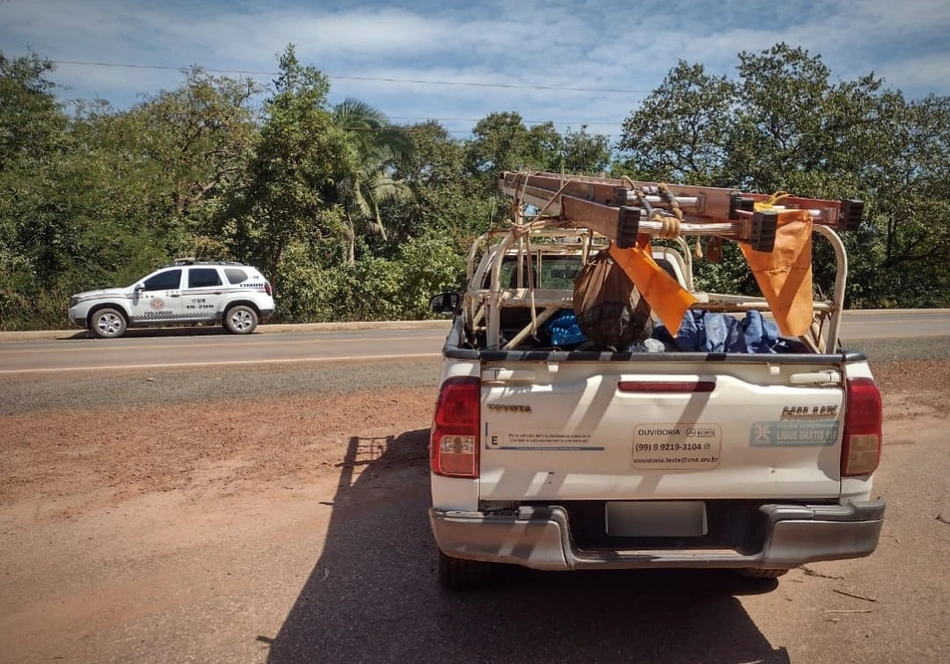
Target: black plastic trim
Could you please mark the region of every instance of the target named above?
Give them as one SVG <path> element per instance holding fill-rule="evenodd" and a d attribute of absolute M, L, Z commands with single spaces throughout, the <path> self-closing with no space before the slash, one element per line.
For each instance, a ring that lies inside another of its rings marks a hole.
<path fill-rule="evenodd" d="M 867 361 L 868 355 L 861 351 L 847 351 L 836 354 L 801 354 L 797 353 L 777 354 L 744 354 L 675 352 L 666 353 L 644 352 L 547 351 L 515 351 L 463 349 L 446 345 L 443 349 L 444 357 L 451 359 L 485 362 L 588 362 L 593 361 L 654 363 L 667 362 L 726 362 L 745 364 L 764 364 L 768 363 L 799 364 L 830 363 L 843 364 Z"/>

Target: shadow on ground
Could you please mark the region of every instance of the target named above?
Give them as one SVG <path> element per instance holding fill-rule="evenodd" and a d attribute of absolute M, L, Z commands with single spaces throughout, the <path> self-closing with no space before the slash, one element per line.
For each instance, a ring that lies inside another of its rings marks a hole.
<path fill-rule="evenodd" d="M 679 662 L 788 664 L 786 649 L 772 649 L 735 596 L 775 589 L 775 582 L 747 582 L 726 572 L 659 571 L 548 573 L 514 570 L 498 588 L 453 594 L 440 589 L 435 578 L 435 551 L 426 516 L 428 493 L 426 459 L 427 429 L 381 439 L 351 439 L 342 472 L 325 547 L 276 638 L 257 637 L 270 645 L 270 664 L 317 662 L 480 662 L 603 662 L 672 663 Z"/>
<path fill-rule="evenodd" d="M 177 337 L 209 336 L 228 335 L 227 331 L 220 325 L 194 325 L 164 328 L 160 327 L 150 327 L 130 328 L 125 331 L 123 338 Z M 97 340 L 89 331 L 82 330 L 68 336 L 59 337 L 59 340 L 68 341 L 80 339 L 88 339 Z"/>

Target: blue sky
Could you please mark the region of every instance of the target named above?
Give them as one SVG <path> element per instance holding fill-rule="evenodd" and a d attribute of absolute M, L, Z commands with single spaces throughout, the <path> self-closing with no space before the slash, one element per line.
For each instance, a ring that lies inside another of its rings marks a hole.
<path fill-rule="evenodd" d="M 462 138 L 478 119 L 493 111 L 518 111 L 529 124 L 551 119 L 561 130 L 588 125 L 589 130 L 617 137 L 623 120 L 679 60 L 702 63 L 712 72 L 733 74 L 739 50 L 758 51 L 782 41 L 820 55 L 836 77 L 846 79 L 873 72 L 910 97 L 950 94 L 950 0 L 727 0 L 706 3 L 699 0 L 504 1 L 406 0 L 399 2 L 200 0 L 7 0 L 0 3 L 0 50 L 11 57 L 31 50 L 60 63 L 54 77 L 64 98 L 105 98 L 121 109 L 134 104 L 141 94 L 176 87 L 183 79 L 177 69 L 193 64 L 216 70 L 261 72 L 253 77 L 267 83 L 276 67 L 276 55 L 289 42 L 296 43 L 300 59 L 331 76 L 331 101 L 353 96 L 376 106 L 398 123 L 435 119 Z M 172 70 L 70 64 L 66 61 L 164 66 Z"/>

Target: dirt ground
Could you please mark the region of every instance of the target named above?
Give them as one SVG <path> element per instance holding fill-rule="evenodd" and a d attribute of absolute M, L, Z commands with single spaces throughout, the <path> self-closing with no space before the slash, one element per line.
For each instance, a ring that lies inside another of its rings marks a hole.
<path fill-rule="evenodd" d="M 415 388 L 394 393 L 285 398 L 232 404 L 224 402 L 169 407 L 142 407 L 110 410 L 34 413 L 0 418 L 5 453 L 0 458 L 0 505 L 14 505 L 22 501 L 42 501 L 48 506 L 35 515 L 44 519 L 62 519 L 91 508 L 113 506 L 149 492 L 174 493 L 196 500 L 215 495 L 228 496 L 263 488 L 276 479 L 301 475 L 337 477 L 355 424 L 364 438 L 427 426 L 435 398 L 431 388 Z M 404 454 L 421 460 L 426 455 L 425 447 Z M 363 450 L 370 460 L 373 450 Z"/>
<path fill-rule="evenodd" d="M 87 509 L 118 506 L 124 501 L 152 492 L 173 493 L 192 501 L 261 490 L 277 479 L 297 476 L 337 478 L 354 428 L 363 439 L 428 427 L 435 396 L 431 387 L 374 393 L 288 397 L 235 403 L 216 402 L 166 407 L 146 407 L 30 413 L 0 417 L 0 438 L 4 440 L 0 466 L 0 506 L 12 507 L 25 502 L 43 506 L 32 513 L 40 521 L 66 519 Z M 879 364 L 873 369 L 889 409 L 905 419 L 950 409 L 950 362 L 937 360 Z M 403 449 L 390 463 L 425 459 L 424 440 L 418 449 Z M 371 461 L 373 449 L 361 451 Z"/>
<path fill-rule="evenodd" d="M 386 530 L 411 500 L 412 512 L 424 513 L 427 433 L 435 397 L 433 385 L 367 392 L 151 406 L 43 410 L 0 416 L 0 560 L 0 662 L 57 659 L 76 661 L 219 661 L 223 634 L 266 635 L 240 645 L 238 661 L 265 661 L 268 640 L 281 633 L 268 662 L 318 661 L 311 656 L 329 643 L 352 661 L 406 661 L 392 654 L 367 657 L 366 643 L 353 626 L 403 609 L 407 596 L 419 595 L 412 611 L 433 611 L 425 630 L 449 620 L 445 600 L 429 593 L 431 542 L 427 535 L 407 538 L 401 526 Z M 738 647 L 747 661 L 790 662 L 786 652 L 769 644 L 801 642 L 794 625 L 809 617 L 817 583 L 847 577 L 851 593 L 893 579 L 879 575 L 865 578 L 843 563 L 831 563 L 816 578 L 797 571 L 786 580 L 782 597 L 726 598 L 696 618 L 693 637 L 699 650 L 721 647 L 720 656 L 701 661 L 728 661 Z M 883 363 L 872 367 L 884 394 L 890 464 L 883 475 L 895 487 L 909 454 L 919 454 L 914 431 L 943 429 L 950 406 L 950 360 Z M 929 488 L 934 497 L 903 498 L 895 489 L 888 498 L 894 517 L 873 563 L 900 565 L 905 575 L 915 563 L 900 547 L 912 537 L 900 528 L 944 528 L 932 514 L 917 514 L 923 499 L 944 506 L 945 491 Z M 844 621 L 830 633 L 828 619 L 847 621 L 875 617 L 884 627 L 906 610 L 896 607 L 888 614 L 882 603 L 843 608 L 809 629 L 846 649 L 882 647 Z M 727 649 L 713 625 L 721 614 L 747 626 Z M 901 630 L 919 648 L 943 648 L 945 636 Z M 407 639 L 403 653 L 425 643 L 394 622 L 385 643 Z M 188 656 L 165 636 L 187 630 L 200 634 Z M 938 477 L 944 453 L 931 444 L 927 463 Z M 497 633 L 502 643 L 517 642 L 528 627 L 515 621 L 514 634 Z M 503 612 L 511 598 L 474 600 L 492 603 L 486 615 Z M 324 553 L 309 579 L 300 577 L 320 545 Z M 401 558 L 385 556 L 378 542 L 407 549 Z M 252 578 L 263 569 L 283 575 L 281 583 Z M 17 638 L 18 634 L 46 636 L 45 646 Z M 924 479 L 905 481 L 909 491 L 924 491 Z M 776 600 L 785 611 L 805 612 L 773 619 Z M 207 616 L 208 625 L 195 629 L 196 614 Z M 828 606 L 843 598 L 827 589 Z M 619 626 L 606 643 L 629 632 Z M 339 569 L 356 569 L 343 582 Z M 349 521 L 357 513 L 379 516 Z M 322 545 L 317 532 L 331 532 Z M 602 615 L 594 633 L 611 617 Z M 931 605 L 941 606 L 938 589 Z M 530 643 L 547 643 L 547 634 Z M 832 661 L 830 657 L 795 661 Z"/>

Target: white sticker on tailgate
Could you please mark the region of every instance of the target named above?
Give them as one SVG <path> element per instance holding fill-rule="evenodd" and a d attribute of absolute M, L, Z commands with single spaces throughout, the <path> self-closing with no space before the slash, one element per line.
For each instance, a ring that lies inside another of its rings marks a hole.
<path fill-rule="evenodd" d="M 498 436 L 490 436 L 486 446 L 491 449 L 534 451 L 603 451 L 604 447 L 600 445 L 591 445 L 590 434 L 571 434 L 559 432 L 541 432 L 533 431 L 521 433 L 512 432 L 507 434 L 507 442 L 503 444 L 498 440 Z"/>
<path fill-rule="evenodd" d="M 715 424 L 644 424 L 635 426 L 632 459 L 633 467 L 639 469 L 674 470 L 702 470 L 715 468 L 719 464 L 721 447 L 721 427 Z"/>

